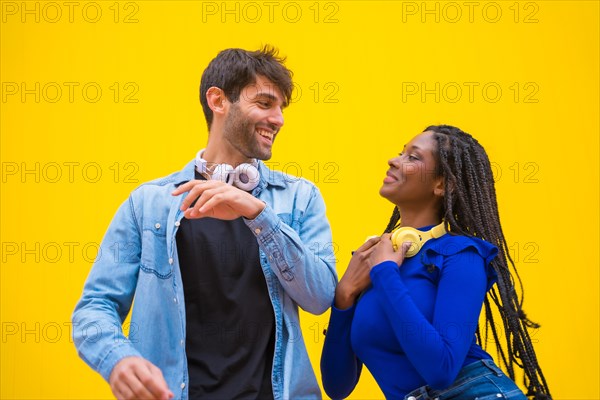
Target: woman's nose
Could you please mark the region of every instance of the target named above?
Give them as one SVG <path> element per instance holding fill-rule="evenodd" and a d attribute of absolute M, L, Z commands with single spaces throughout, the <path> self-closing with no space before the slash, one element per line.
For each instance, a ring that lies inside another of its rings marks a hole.
<path fill-rule="evenodd" d="M 400 168 L 400 157 L 398 156 L 399 157 L 395 157 L 389 160 L 388 161 L 388 165 L 391 167 Z"/>

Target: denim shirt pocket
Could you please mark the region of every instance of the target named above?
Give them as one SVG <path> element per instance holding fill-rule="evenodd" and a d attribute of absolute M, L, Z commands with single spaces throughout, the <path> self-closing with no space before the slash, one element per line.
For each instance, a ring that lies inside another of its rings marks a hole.
<path fill-rule="evenodd" d="M 172 275 L 173 269 L 168 257 L 167 248 L 166 223 L 161 223 L 157 221 L 153 221 L 148 225 L 143 227 L 142 238 L 141 269 L 143 272 L 150 273 L 161 279 L 167 279 Z"/>

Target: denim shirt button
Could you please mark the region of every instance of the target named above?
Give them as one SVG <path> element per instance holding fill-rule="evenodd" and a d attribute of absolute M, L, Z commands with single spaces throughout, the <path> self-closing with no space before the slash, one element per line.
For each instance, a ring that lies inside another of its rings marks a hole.
<path fill-rule="evenodd" d="M 177 221 L 173 224 L 177 227 L 181 226 L 180 225 L 180 221 Z"/>
<path fill-rule="evenodd" d="M 173 258 L 169 258 L 169 262 L 168 260 L 169 264 L 173 264 L 174 261 Z"/>
<path fill-rule="evenodd" d="M 177 303 L 177 298 L 173 298 L 174 303 Z"/>
<path fill-rule="evenodd" d="M 181 383 L 180 387 L 182 388 L 180 389 L 184 389 L 185 387 L 185 383 Z"/>
<path fill-rule="evenodd" d="M 257 234 L 260 234 L 261 233 L 261 229 L 259 228 L 257 228 L 253 231 Z"/>
<path fill-rule="evenodd" d="M 161 226 L 160 223 L 156 223 L 155 226 L 156 229 L 160 229 Z"/>
<path fill-rule="evenodd" d="M 180 340 L 180 345 L 183 346 L 184 346 L 184 340 Z"/>
<path fill-rule="evenodd" d="M 406 399 L 408 400 L 416 400 L 416 397 L 412 396 L 411 396 Z"/>

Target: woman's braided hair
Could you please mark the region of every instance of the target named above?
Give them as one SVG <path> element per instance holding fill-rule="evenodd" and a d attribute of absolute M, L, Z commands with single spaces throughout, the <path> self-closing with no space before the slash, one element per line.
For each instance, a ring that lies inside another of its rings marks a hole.
<path fill-rule="evenodd" d="M 446 229 L 453 234 L 479 237 L 499 247 L 499 254 L 491 263 L 498 276 L 497 284 L 488 293 L 484 301 L 486 322 L 484 339 L 486 343 L 490 329 L 497 348 L 498 355 L 510 377 L 515 380 L 515 364 L 524 370 L 524 384 L 527 389 L 527 395 L 537 399 L 551 399 L 550 392 L 535 353 L 527 328 L 539 328 L 539 325 L 531 321 L 522 310 L 523 292 L 522 283 L 513 261 L 509 254 L 508 246 L 501 227 L 498 210 L 492 170 L 487 154 L 481 145 L 472 136 L 453 126 L 441 125 L 427 127 L 424 131 L 431 131 L 437 144 L 436 165 L 436 175 L 444 177 L 445 193 L 440 216 L 445 221 Z M 497 307 L 505 332 L 506 341 L 501 341 L 494 322 L 490 299 Z M 384 232 L 389 233 L 399 224 L 401 216 L 396 206 Z M 482 343 L 481 331 L 478 326 L 477 333 L 478 343 Z M 514 276 L 517 280 L 520 293 L 517 293 Z"/>

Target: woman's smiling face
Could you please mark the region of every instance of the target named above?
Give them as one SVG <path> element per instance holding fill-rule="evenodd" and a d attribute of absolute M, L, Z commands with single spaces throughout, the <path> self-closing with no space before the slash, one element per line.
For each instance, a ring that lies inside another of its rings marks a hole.
<path fill-rule="evenodd" d="M 437 176 L 437 142 L 434 138 L 434 132 L 426 131 L 415 137 L 405 145 L 401 153 L 388 161 L 389 168 L 379 192 L 381 196 L 400 207 L 417 205 L 420 203 L 429 204 L 432 200 L 439 199 L 443 191 L 437 190 L 443 182 L 443 176 Z"/>

